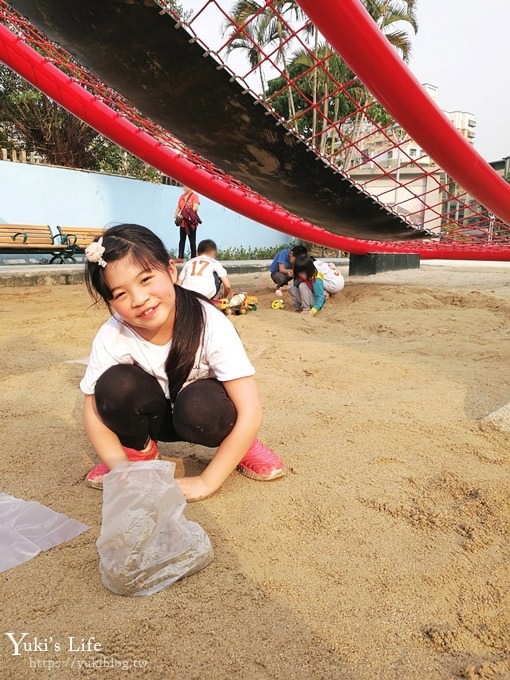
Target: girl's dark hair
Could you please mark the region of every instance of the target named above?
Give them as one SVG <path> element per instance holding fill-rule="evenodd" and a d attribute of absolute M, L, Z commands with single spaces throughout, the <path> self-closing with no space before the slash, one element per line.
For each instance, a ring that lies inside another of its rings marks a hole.
<path fill-rule="evenodd" d="M 175 401 L 178 393 L 187 379 L 193 367 L 198 349 L 202 341 L 205 327 L 204 311 L 200 300 L 208 301 L 205 297 L 175 285 L 175 319 L 171 347 L 164 367 L 168 377 L 171 402 Z M 102 235 L 105 251 L 102 256 L 107 264 L 129 256 L 145 270 L 167 270 L 169 262 L 169 255 L 162 241 L 152 231 L 140 225 L 132 224 L 122 224 L 106 230 Z M 105 268 L 95 263 L 86 261 L 85 279 L 87 290 L 96 302 L 103 300 L 111 310 L 110 303 L 112 295 L 105 278 Z"/>
<path fill-rule="evenodd" d="M 316 277 L 318 272 L 314 264 L 314 258 L 307 255 L 303 255 L 296 258 L 293 267 L 294 278 L 298 278 L 300 273 L 306 273 L 308 281 Z"/>
<path fill-rule="evenodd" d="M 300 245 L 296 245 L 291 248 L 291 252 L 294 257 L 306 256 L 308 253 L 308 249 L 304 246 Z"/>

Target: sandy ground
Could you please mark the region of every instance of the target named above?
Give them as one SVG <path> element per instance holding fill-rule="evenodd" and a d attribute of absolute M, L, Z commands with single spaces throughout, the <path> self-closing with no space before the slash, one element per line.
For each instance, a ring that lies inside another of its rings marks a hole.
<path fill-rule="evenodd" d="M 508 530 L 509 488 L 508 437 L 479 424 L 481 418 L 510 400 L 509 365 L 510 278 L 508 270 L 456 271 L 444 267 L 349 280 L 346 289 L 313 321 L 291 312 L 271 310 L 272 295 L 264 275 L 237 278 L 237 288 L 248 288 L 261 296 L 258 311 L 234 320 L 256 366 L 265 409 L 262 438 L 285 458 L 290 473 L 282 480 L 263 485 L 234 474 L 215 497 L 189 506 L 186 514 L 207 528 L 217 555 L 208 569 L 153 597 L 134 599 L 113 596 L 100 584 L 95 543 L 99 530 L 102 495 L 82 484 L 90 463 L 90 448 L 81 430 L 79 382 L 83 368 L 63 362 L 85 355 L 105 312 L 91 309 L 84 290 L 80 286 L 0 289 L 0 372 L 2 491 L 39 502 L 91 525 L 88 533 L 0 576 L 1 623 L 0 656 L 1 678 L 34 678 L 33 664 L 54 661 L 69 667 L 54 673 L 59 678 L 90 676 L 104 671 L 84 667 L 94 659 L 130 665 L 130 673 L 165 679 L 364 679 L 510 678 Z M 6 631 L 49 639 L 49 651 L 13 655 Z M 163 445 L 165 454 L 195 456 L 178 462 L 178 474 L 200 469 L 201 452 L 185 445 Z M 101 652 L 66 652 L 68 637 L 98 640 Z M 107 677 L 125 677 L 125 671 L 110 669 Z M 62 644 L 61 654 L 52 651 L 54 641 Z M 41 666 L 37 677 L 50 677 Z"/>

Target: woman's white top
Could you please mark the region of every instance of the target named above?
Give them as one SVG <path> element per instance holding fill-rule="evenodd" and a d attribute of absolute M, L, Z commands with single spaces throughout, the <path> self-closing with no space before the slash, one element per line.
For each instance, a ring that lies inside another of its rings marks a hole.
<path fill-rule="evenodd" d="M 171 341 L 164 345 L 157 345 L 144 339 L 115 314 L 102 325 L 94 339 L 87 369 L 80 385 L 81 390 L 88 395 L 94 394 L 96 381 L 110 367 L 119 364 L 137 365 L 156 379 L 169 399 L 168 379 L 165 370 L 165 364 L 171 345 Z M 205 314 L 205 327 L 203 341 L 198 350 L 194 365 L 183 387 L 196 380 L 211 378 L 224 382 L 254 375 L 255 369 L 248 358 L 239 336 L 233 324 L 210 303 L 202 303 Z"/>

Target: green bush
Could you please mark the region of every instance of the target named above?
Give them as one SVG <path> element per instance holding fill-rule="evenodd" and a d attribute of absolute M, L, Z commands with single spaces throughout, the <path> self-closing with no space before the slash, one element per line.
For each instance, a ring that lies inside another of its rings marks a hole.
<path fill-rule="evenodd" d="M 240 247 L 236 248 L 219 249 L 217 259 L 221 261 L 228 260 L 266 260 L 273 259 L 276 253 L 293 244 L 281 244 L 277 246 L 249 248 Z"/>
<path fill-rule="evenodd" d="M 218 249 L 217 259 L 221 261 L 244 260 L 272 260 L 278 251 L 287 247 L 290 247 L 294 244 L 281 244 L 277 246 L 273 246 L 256 248 L 246 248 L 242 247 L 223 249 Z M 169 250 L 169 255 L 172 259 L 176 257 L 176 250 Z M 190 252 L 186 251 L 185 256 L 187 260 L 190 256 Z"/>

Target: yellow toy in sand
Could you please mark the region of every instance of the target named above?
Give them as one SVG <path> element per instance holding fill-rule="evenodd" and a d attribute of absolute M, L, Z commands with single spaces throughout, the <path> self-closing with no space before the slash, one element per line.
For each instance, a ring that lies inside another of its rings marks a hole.
<path fill-rule="evenodd" d="M 274 309 L 276 310 L 280 309 L 284 309 L 285 305 L 283 300 L 280 298 L 274 299 L 271 305 L 273 310 Z"/>
<path fill-rule="evenodd" d="M 228 316 L 233 314 L 244 315 L 249 311 L 255 311 L 257 308 L 258 298 L 255 296 L 250 296 L 246 293 L 243 292 L 233 295 L 231 299 L 229 300 L 225 298 L 218 301 L 217 306 Z"/>

